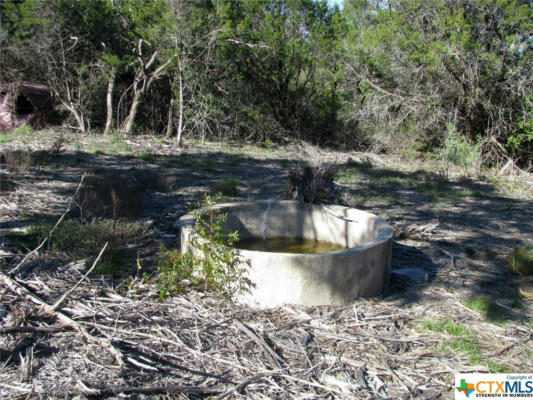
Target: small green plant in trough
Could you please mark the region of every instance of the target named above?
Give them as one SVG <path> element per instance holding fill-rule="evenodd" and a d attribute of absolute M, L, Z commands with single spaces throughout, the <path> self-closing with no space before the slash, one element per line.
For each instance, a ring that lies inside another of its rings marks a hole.
<path fill-rule="evenodd" d="M 218 194 L 214 196 L 206 196 L 195 211 L 194 235 L 192 235 L 190 242 L 193 252 L 181 253 L 175 249 L 163 249 L 163 253 L 158 262 L 158 267 L 160 274 L 159 295 L 164 297 L 176 292 L 181 292 L 188 286 L 203 286 L 203 290 L 211 290 L 230 299 L 250 285 L 249 281 L 245 276 L 246 269 L 232 247 L 239 240 L 237 231 L 229 232 L 223 227 L 227 219 L 227 214 L 211 207 L 222 197 Z"/>

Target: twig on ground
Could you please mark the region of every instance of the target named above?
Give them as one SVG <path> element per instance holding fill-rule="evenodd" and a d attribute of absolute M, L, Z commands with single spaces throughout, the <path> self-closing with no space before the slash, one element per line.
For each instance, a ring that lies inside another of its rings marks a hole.
<path fill-rule="evenodd" d="M 249 378 L 237 385 L 233 388 L 225 392 L 216 398 L 215 400 L 221 400 L 235 392 L 239 393 L 247 386 L 253 382 L 258 380 L 267 376 L 280 376 L 279 372 L 273 371 L 264 371 L 266 372 L 261 372 Z"/>
<path fill-rule="evenodd" d="M 439 250 L 446 255 L 451 258 L 451 264 L 454 269 L 456 265 L 455 259 L 455 256 L 450 252 L 440 247 L 437 247 L 438 251 Z"/>
<path fill-rule="evenodd" d="M 241 321 L 235 320 L 234 322 L 238 329 L 242 331 L 248 335 L 264 352 L 267 357 L 271 362 L 276 369 L 283 369 L 283 368 L 280 362 L 285 362 L 264 340 L 257 335 L 249 328 L 245 326 Z"/>
<path fill-rule="evenodd" d="M 209 387 L 178 385 L 154 386 L 139 387 L 112 385 L 100 387 L 81 382 L 79 384 L 82 392 L 89 397 L 105 397 L 120 394 L 132 394 L 136 393 L 141 394 L 179 393 L 185 394 L 208 395 L 215 395 L 223 392 L 224 388 L 219 386 Z"/>
<path fill-rule="evenodd" d="M 13 327 L 6 327 L 0 328 L 0 334 L 26 333 L 41 333 L 45 334 L 50 333 L 56 333 L 63 332 L 72 328 L 64 326 L 52 327 L 44 327 L 22 326 L 15 326 Z"/>
<path fill-rule="evenodd" d="M 98 255 L 94 261 L 92 265 L 79 281 L 62 295 L 50 308 L 51 309 L 47 311 L 53 312 L 58 309 L 58 308 L 73 290 L 75 290 L 87 277 L 93 270 L 99 261 L 105 250 L 107 248 L 108 242 L 106 242 L 100 251 Z"/>

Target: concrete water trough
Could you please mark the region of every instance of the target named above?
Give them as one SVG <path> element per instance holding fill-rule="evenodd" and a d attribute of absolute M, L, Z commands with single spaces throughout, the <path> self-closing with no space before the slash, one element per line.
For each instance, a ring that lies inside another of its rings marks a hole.
<path fill-rule="evenodd" d="M 259 201 L 221 204 L 214 206 L 228 215 L 225 228 L 232 231 L 237 230 L 240 239 L 256 238 L 267 241 L 272 238 L 301 238 L 336 244 L 340 250 L 310 254 L 283 253 L 274 251 L 259 251 L 236 249 L 239 259 L 247 263 L 248 277 L 255 286 L 238 297 L 239 302 L 258 307 L 271 307 L 287 304 L 313 305 L 346 304 L 358 297 L 378 296 L 388 289 L 393 229 L 382 219 L 368 212 L 341 206 L 326 206 L 279 200 Z M 190 213 L 180 218 L 182 252 L 191 251 L 191 237 L 194 233 L 194 215 Z"/>

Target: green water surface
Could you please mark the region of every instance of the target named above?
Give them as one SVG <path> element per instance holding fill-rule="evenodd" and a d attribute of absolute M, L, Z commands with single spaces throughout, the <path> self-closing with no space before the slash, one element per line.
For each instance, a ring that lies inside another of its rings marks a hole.
<path fill-rule="evenodd" d="M 248 238 L 239 240 L 234 246 L 240 249 L 258 251 L 284 253 L 307 254 L 332 252 L 345 249 L 345 247 L 331 242 L 323 241 L 319 241 L 312 239 L 297 238 L 293 237 L 275 237 L 266 239 L 258 238 Z"/>

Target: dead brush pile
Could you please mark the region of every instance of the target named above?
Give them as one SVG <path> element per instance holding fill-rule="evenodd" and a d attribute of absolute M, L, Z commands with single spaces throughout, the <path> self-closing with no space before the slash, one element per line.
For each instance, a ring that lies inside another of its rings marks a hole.
<path fill-rule="evenodd" d="M 299 165 L 289 170 L 288 181 L 288 199 L 297 200 L 306 203 L 321 203 L 330 204 L 336 202 L 338 195 L 334 183 L 336 172 L 334 167 L 326 165 L 313 166 L 305 165 Z"/>
<path fill-rule="evenodd" d="M 100 277 L 83 277 L 84 268 L 74 262 L 51 271 L 35 269 L 25 283 L 0 271 L 0 292 L 4 305 L 0 335 L 0 398 L 125 398 L 196 399 L 200 398 L 255 399 L 275 398 L 368 399 L 447 398 L 453 396 L 453 373 L 458 372 L 488 372 L 487 367 L 480 365 L 465 367 L 465 355 L 458 351 L 446 356 L 440 347 L 451 339 L 445 334 L 421 328 L 418 321 L 426 315 L 426 306 L 394 298 L 378 301 L 361 299 L 348 306 L 324 307 L 287 306 L 269 310 L 258 310 L 236 305 L 208 294 L 191 290 L 173 298 L 159 299 L 155 286 L 138 276 L 125 284 L 113 287 L 111 280 Z M 530 334 L 528 329 L 489 325 L 477 321 L 481 331 L 478 346 L 484 346 L 518 370 L 527 363 L 524 347 Z M 462 319 L 472 319 L 471 315 L 457 306 L 451 310 Z M 60 304 L 56 308 L 49 306 L 58 300 Z"/>

